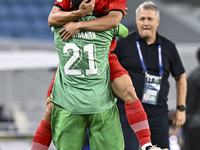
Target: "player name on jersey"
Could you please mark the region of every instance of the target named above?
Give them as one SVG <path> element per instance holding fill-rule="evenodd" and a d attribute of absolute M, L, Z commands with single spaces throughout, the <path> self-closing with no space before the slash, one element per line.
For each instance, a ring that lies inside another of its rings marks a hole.
<path fill-rule="evenodd" d="M 92 39 L 96 39 L 96 35 L 95 32 L 89 31 L 80 31 L 80 32 L 74 35 L 73 37 L 79 38 Z"/>

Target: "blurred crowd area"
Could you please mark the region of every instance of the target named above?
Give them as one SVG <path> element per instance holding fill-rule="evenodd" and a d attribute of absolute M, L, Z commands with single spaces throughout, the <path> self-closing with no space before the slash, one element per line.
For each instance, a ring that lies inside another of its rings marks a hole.
<path fill-rule="evenodd" d="M 35 39 L 54 39 L 47 21 L 48 17 L 55 0 L 0 0 L 0 22 L 1 20 L 0 28 L 1 30 L 0 37 L 7 38 L 12 38 Z M 191 1 L 183 0 L 151 0 L 155 2 L 161 11 L 161 18 L 162 20 L 159 29 L 160 32 L 164 34 L 171 39 L 180 42 L 184 40 L 184 37 L 180 37 L 180 39 L 175 38 L 177 37 L 175 33 L 180 33 L 180 29 L 185 31 L 181 34 L 188 33 L 185 35 L 192 37 L 187 40 L 191 41 L 196 39 L 198 32 L 200 35 L 200 29 L 197 27 L 200 22 L 200 4 L 199 0 L 189 0 Z M 136 30 L 135 19 L 135 10 L 139 4 L 146 0 L 138 1 L 131 1 L 127 0 L 127 6 L 129 9 L 127 12 L 128 14 L 122 21 L 123 24 L 128 27 L 129 31 L 133 31 Z M 197 32 L 191 31 L 190 35 L 185 29 L 191 30 L 191 28 Z M 168 23 L 174 19 L 178 20 L 173 23 L 174 24 Z M 181 28 L 177 21 L 181 22 L 182 26 Z M 171 28 L 172 24 L 174 29 Z M 185 26 L 187 26 L 186 28 L 182 28 Z M 171 29 L 171 32 L 168 30 Z"/>
<path fill-rule="evenodd" d="M 31 140 L 44 114 L 46 93 L 54 74 L 58 61 L 57 54 L 54 47 L 53 38 L 47 19 L 55 0 L 0 0 L 0 150 L 15 150 L 26 150 L 31 148 Z M 159 32 L 163 35 L 175 42 L 186 70 L 186 75 L 188 75 L 197 65 L 195 53 L 200 44 L 200 0 L 151 0 L 155 2 L 161 11 L 161 23 L 159 27 Z M 127 0 L 128 14 L 122 21 L 123 24 L 128 27 L 129 31 L 133 31 L 136 30 L 134 13 L 137 6 L 145 0 L 139 1 Z M 175 131 L 173 127 L 170 127 L 170 135 L 175 135 L 176 137 L 172 136 L 170 140 L 173 144 L 178 142 L 180 148 L 183 144 L 183 136 L 181 128 Z M 173 79 L 170 79 L 171 88 L 169 95 L 169 108 L 172 112 L 175 108 L 175 88 Z M 52 143 L 50 150 L 56 150 Z M 87 143 L 84 150 L 88 150 Z"/>
<path fill-rule="evenodd" d="M 53 37 L 48 26 L 48 24 L 47 19 L 51 9 L 55 1 L 53 0 L 0 0 L 0 18 L 1 22 L 0 26 L 1 30 L 0 37 L 25 38 L 50 39 Z"/>

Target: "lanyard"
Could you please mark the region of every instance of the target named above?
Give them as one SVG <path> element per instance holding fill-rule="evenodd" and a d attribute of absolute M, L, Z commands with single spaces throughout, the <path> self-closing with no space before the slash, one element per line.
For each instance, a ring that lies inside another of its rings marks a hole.
<path fill-rule="evenodd" d="M 139 41 L 136 41 L 136 44 L 139 55 L 143 70 L 144 73 L 147 73 L 146 65 L 145 64 L 142 54 L 140 46 Z M 162 46 L 158 45 L 158 49 L 159 63 L 159 76 L 163 77 L 161 76 L 163 76 L 163 71 L 162 60 L 161 47 Z"/>

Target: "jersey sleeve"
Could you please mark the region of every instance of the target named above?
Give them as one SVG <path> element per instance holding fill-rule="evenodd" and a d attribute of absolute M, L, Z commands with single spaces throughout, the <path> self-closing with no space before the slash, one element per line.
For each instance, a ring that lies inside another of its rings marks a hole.
<path fill-rule="evenodd" d="M 110 0 L 110 2 L 108 8 L 108 12 L 113 11 L 121 11 L 124 17 L 125 12 L 125 9 L 127 1 L 128 0 Z"/>
<path fill-rule="evenodd" d="M 71 1 L 69 0 L 56 0 L 54 4 L 54 6 L 56 6 L 60 8 L 61 10 L 66 11 L 72 11 L 73 10 L 70 6 Z"/>
<path fill-rule="evenodd" d="M 128 36 L 129 32 L 128 30 L 123 24 L 119 23 L 118 30 L 118 32 L 116 36 L 121 37 L 119 38 L 124 38 Z"/>

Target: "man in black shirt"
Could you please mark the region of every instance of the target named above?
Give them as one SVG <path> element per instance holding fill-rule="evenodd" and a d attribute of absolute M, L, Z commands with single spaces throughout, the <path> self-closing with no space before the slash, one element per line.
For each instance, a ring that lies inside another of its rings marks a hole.
<path fill-rule="evenodd" d="M 131 33 L 127 38 L 118 40 L 117 46 L 114 52 L 117 56 L 122 66 L 128 71 L 130 75 L 137 94 L 139 98 L 142 102 L 145 110 L 147 114 L 150 127 L 151 134 L 152 144 L 156 144 L 162 148 L 169 148 L 169 143 L 168 139 L 169 131 L 167 97 L 169 90 L 169 85 L 168 78 L 170 74 L 173 76 L 176 82 L 177 98 L 177 108 L 174 114 L 173 123 L 176 127 L 183 125 L 185 121 L 185 108 L 186 86 L 187 86 L 186 82 L 185 71 L 176 48 L 174 43 L 167 39 L 157 33 L 157 28 L 160 22 L 159 11 L 154 3 L 150 2 L 145 2 L 138 7 L 136 11 L 136 22 L 138 31 Z M 121 122 L 124 134 L 125 142 L 125 150 L 138 150 L 138 145 L 137 139 L 135 135 L 128 123 L 125 113 L 124 106 L 124 102 L 118 98 L 118 106 L 120 113 Z"/>

